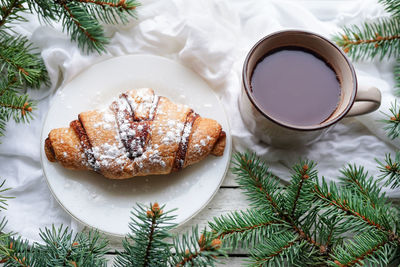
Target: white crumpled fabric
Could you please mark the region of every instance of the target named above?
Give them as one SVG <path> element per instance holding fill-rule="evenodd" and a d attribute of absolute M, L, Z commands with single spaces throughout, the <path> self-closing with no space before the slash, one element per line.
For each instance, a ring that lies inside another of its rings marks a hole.
<path fill-rule="evenodd" d="M 303 0 L 284 1 L 280 0 L 261 1 L 257 0 L 142 0 L 142 5 L 138 10 L 138 20 L 133 19 L 125 26 L 105 26 L 107 35 L 111 37 L 108 54 L 100 56 L 96 54 L 84 55 L 61 30 L 61 24 L 53 28 L 39 23 L 35 15 L 28 15 L 29 22 L 14 26 L 16 31 L 26 35 L 40 49 L 52 82 L 52 87 L 28 91 L 32 98 L 38 100 L 38 108 L 35 112 L 35 119 L 28 125 L 9 122 L 6 136 L 1 139 L 0 152 L 1 179 L 7 179 L 6 186 L 14 188 L 9 194 L 17 198 L 9 200 L 9 210 L 3 213 L 9 222 L 6 230 L 17 232 L 31 241 L 40 240 L 38 228 L 63 224 L 78 230 L 83 227 L 67 214 L 51 195 L 41 169 L 40 156 L 40 138 L 43 122 L 49 106 L 58 89 L 91 64 L 116 56 L 131 54 L 154 54 L 172 59 L 188 67 L 205 79 L 221 99 L 229 116 L 235 150 L 244 151 L 249 149 L 264 157 L 278 175 L 284 179 L 289 179 L 288 168 L 300 158 L 308 158 L 319 162 L 318 168 L 321 174 L 330 180 L 338 177 L 340 168 L 349 163 L 362 164 L 371 174 L 378 175 L 375 158 L 383 159 L 386 152 L 394 153 L 400 144 L 389 140 L 378 121 L 383 115 L 377 112 L 355 119 L 344 119 L 319 142 L 307 148 L 292 150 L 279 150 L 258 142 L 245 128 L 238 109 L 238 98 L 241 88 L 241 70 L 245 56 L 254 43 L 267 34 L 284 29 L 302 29 L 316 32 L 328 38 L 340 30 L 342 26 L 388 16 L 376 0 L 339 0 L 335 1 Z M 378 87 L 382 91 L 383 101 L 380 110 L 387 113 L 393 99 L 393 61 L 378 62 L 359 62 L 355 65 L 360 82 Z M 390 197 L 398 197 L 400 193 L 385 189 Z"/>

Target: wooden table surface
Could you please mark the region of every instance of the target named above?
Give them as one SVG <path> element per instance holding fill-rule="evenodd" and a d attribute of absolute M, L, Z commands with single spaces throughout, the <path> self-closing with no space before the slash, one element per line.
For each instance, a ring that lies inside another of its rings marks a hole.
<path fill-rule="evenodd" d="M 229 170 L 224 180 L 217 193 L 207 206 L 197 215 L 183 225 L 174 230 L 174 233 L 181 233 L 190 232 L 192 226 L 198 225 L 200 230 L 207 225 L 207 222 L 212 220 L 215 217 L 237 210 L 243 210 L 249 207 L 246 198 L 241 189 L 239 189 L 238 185 L 235 181 L 235 177 Z M 222 263 L 216 266 L 226 266 L 233 267 L 242 266 L 245 259 L 246 259 L 247 255 L 245 251 L 239 249 L 229 253 L 229 258 L 225 259 L 221 259 Z M 117 250 L 121 249 L 121 238 L 109 237 L 111 250 Z M 109 266 L 112 266 L 114 254 L 110 253 L 107 257 L 109 258 Z"/>

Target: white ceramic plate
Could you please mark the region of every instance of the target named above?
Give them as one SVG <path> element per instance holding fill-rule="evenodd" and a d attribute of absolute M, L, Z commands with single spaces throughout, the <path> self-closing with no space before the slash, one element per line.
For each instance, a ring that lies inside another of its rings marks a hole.
<path fill-rule="evenodd" d="M 210 201 L 222 182 L 229 164 L 231 149 L 231 140 L 227 118 L 223 108 L 217 97 L 209 86 L 202 79 L 189 69 L 173 61 L 160 57 L 148 55 L 131 55 L 111 59 L 92 66 L 76 77 L 57 93 L 44 123 L 41 140 L 41 159 L 44 173 L 53 194 L 60 204 L 75 218 L 85 224 L 110 234 L 121 236 L 129 232 L 130 212 L 136 203 L 148 204 L 156 201 L 161 204 L 166 204 L 167 209 L 177 208 L 175 223 L 181 224 L 188 220 L 201 210 Z M 94 109 L 109 104 L 112 98 L 129 89 L 147 87 L 154 88 L 156 94 L 168 97 L 174 102 L 187 104 L 202 116 L 216 119 L 227 133 L 227 143 L 223 157 L 210 156 L 203 161 L 179 172 L 168 175 L 140 177 L 124 180 L 111 180 L 93 172 L 87 171 L 73 171 L 65 169 L 59 164 L 49 162 L 44 152 L 44 142 L 50 130 L 54 128 L 65 127 L 82 111 Z"/>

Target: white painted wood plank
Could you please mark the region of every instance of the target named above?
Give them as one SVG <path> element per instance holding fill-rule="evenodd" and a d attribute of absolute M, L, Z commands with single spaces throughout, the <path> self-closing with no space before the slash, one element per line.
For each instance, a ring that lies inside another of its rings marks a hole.
<path fill-rule="evenodd" d="M 220 261 L 222 262 L 216 265 L 218 267 L 227 266 L 232 267 L 236 267 L 245 266 L 244 261 L 247 258 L 243 257 L 230 257 L 228 258 Z"/>
<path fill-rule="evenodd" d="M 228 170 L 228 171 L 222 184 L 221 187 L 238 187 L 238 185 L 236 181 L 235 180 L 236 176 L 233 174 L 232 174 L 231 170 Z M 230 164 L 229 168 L 233 167 L 232 166 L 232 164 Z"/>
<path fill-rule="evenodd" d="M 215 266 L 220 267 L 225 266 L 234 267 L 238 267 L 243 266 L 244 257 L 232 257 L 225 259 L 221 260 L 221 263 L 219 263 Z M 114 255 L 106 255 L 106 257 L 108 261 L 108 267 L 112 267 L 113 265 Z"/>

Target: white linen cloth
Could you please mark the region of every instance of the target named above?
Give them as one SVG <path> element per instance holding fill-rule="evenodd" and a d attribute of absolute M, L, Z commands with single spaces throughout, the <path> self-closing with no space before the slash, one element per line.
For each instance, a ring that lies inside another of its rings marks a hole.
<path fill-rule="evenodd" d="M 303 157 L 317 161 L 320 174 L 331 180 L 340 176 L 339 169 L 349 162 L 364 165 L 371 174 L 378 175 L 375 158 L 383 159 L 386 152 L 394 153 L 400 144 L 389 140 L 382 129 L 384 125 L 377 121 L 383 116 L 379 111 L 356 119 L 344 119 L 319 142 L 307 148 L 294 150 L 282 150 L 273 148 L 259 142 L 246 130 L 238 110 L 238 98 L 241 88 L 241 72 L 244 59 L 251 46 L 262 37 L 275 31 L 285 29 L 302 29 L 315 32 L 329 38 L 343 26 L 387 16 L 383 8 L 374 0 L 298 1 L 272 0 L 268 1 L 250 0 L 142 0 L 142 6 L 137 9 L 139 19 L 122 26 L 105 26 L 106 34 L 111 37 L 108 54 L 100 56 L 96 54 L 85 55 L 61 31 L 61 24 L 54 28 L 40 24 L 35 15 L 28 15 L 29 22 L 16 25 L 14 30 L 25 35 L 40 49 L 52 82 L 52 87 L 28 91 L 32 98 L 38 100 L 38 108 L 35 112 L 35 118 L 29 125 L 8 123 L 6 136 L 1 139 L 0 152 L 1 179 L 7 179 L 6 186 L 14 188 L 8 193 L 17 198 L 9 200 L 9 210 L 3 213 L 9 221 L 6 230 L 17 232 L 31 241 L 39 241 L 39 228 L 63 224 L 77 230 L 83 227 L 67 214 L 53 198 L 42 174 L 40 159 L 40 138 L 43 122 L 49 106 L 58 89 L 91 64 L 116 56 L 131 54 L 154 54 L 172 59 L 188 67 L 205 79 L 221 99 L 229 115 L 234 147 L 237 151 L 253 150 L 265 158 L 274 172 L 287 181 L 290 176 L 287 168 Z M 378 87 L 382 91 L 383 101 L 380 110 L 387 113 L 390 103 L 394 100 L 393 87 L 392 61 L 354 63 L 360 82 Z M 390 197 L 398 197 L 400 193 L 385 189 Z"/>

